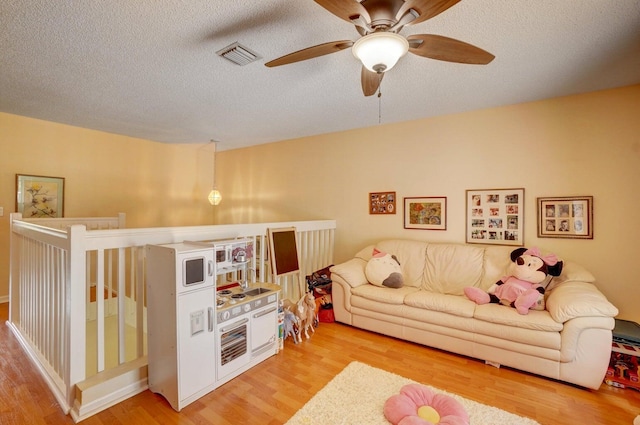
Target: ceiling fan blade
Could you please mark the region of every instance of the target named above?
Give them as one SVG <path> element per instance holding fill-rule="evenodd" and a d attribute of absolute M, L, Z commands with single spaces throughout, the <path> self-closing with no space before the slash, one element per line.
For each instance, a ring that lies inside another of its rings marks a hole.
<path fill-rule="evenodd" d="M 426 34 L 408 35 L 409 46 L 409 51 L 417 55 L 433 59 L 451 62 L 470 64 L 480 64 L 482 65 L 490 63 L 495 57 L 493 54 L 467 43 L 443 36 Z"/>
<path fill-rule="evenodd" d="M 286 55 L 266 63 L 265 66 L 270 67 L 279 66 L 302 61 L 332 53 L 345 49 L 353 45 L 353 41 L 347 40 L 343 40 L 341 41 L 335 41 L 322 44 L 303 49 Z"/>
<path fill-rule="evenodd" d="M 368 70 L 364 65 L 361 72 L 361 79 L 362 89 L 365 96 L 369 96 L 373 95 L 377 91 L 383 77 L 385 73 L 376 73 Z"/>
<path fill-rule="evenodd" d="M 363 17 L 366 22 L 370 22 L 370 18 L 366 9 L 356 0 L 316 0 L 314 1 L 334 15 L 350 23 L 352 23 L 351 17 L 359 15 Z"/>
<path fill-rule="evenodd" d="M 461 0 L 405 0 L 405 2 L 396 15 L 397 19 L 399 19 L 410 9 L 414 9 L 419 15 L 416 19 L 409 23 L 408 25 L 416 24 L 432 18 L 445 11 L 459 2 Z"/>

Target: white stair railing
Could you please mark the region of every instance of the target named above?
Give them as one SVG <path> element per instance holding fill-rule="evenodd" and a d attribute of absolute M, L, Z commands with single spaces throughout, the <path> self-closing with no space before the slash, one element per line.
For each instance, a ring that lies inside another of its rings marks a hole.
<path fill-rule="evenodd" d="M 262 282 L 270 281 L 267 263 L 267 228 L 295 226 L 298 234 L 302 276 L 333 263 L 335 220 L 251 224 L 132 229 L 117 228 L 125 223 L 124 216 L 94 219 L 46 219 L 46 227 L 37 219 L 22 220 L 20 214 L 11 214 L 10 304 L 9 325 L 39 369 L 64 411 L 68 413 L 75 402 L 75 386 L 93 374 L 100 373 L 131 361 L 139 361 L 145 357 L 146 312 L 144 304 L 145 278 L 144 245 L 192 241 L 205 241 L 240 237 L 253 239 L 257 251 L 253 258 L 252 268 L 257 271 L 256 280 Z M 107 319 L 117 315 L 117 329 L 115 341 L 107 338 Z M 88 326 L 96 335 L 93 347 L 88 347 L 86 338 Z M 83 407 L 75 405 L 73 419 L 84 419 Z M 81 220 L 87 220 L 94 230 L 88 230 Z M 134 338 L 127 338 L 127 330 L 135 332 Z"/>

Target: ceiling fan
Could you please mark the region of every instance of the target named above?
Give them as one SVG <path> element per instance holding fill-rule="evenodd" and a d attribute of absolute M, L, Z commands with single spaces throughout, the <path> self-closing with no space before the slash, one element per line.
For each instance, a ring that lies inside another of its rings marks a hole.
<path fill-rule="evenodd" d="M 428 58 L 451 62 L 470 64 L 488 64 L 494 59 L 494 55 L 470 44 L 454 39 L 434 34 L 417 34 L 406 37 L 398 34 L 404 26 L 416 24 L 432 18 L 457 4 L 460 0 L 313 0 L 318 4 L 336 16 L 354 25 L 361 37 L 357 41 L 344 40 L 325 43 L 303 49 L 286 55 L 266 63 L 266 67 L 274 67 L 302 61 L 340 51 L 350 47 L 355 57 L 362 61 L 361 79 L 362 89 L 365 96 L 373 95 L 378 89 L 384 73 L 392 68 L 402 56 L 408 52 Z"/>

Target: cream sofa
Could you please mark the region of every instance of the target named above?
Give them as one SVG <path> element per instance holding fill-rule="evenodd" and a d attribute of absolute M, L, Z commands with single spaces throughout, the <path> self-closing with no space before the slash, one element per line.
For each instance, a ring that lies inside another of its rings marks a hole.
<path fill-rule="evenodd" d="M 504 275 L 510 260 L 510 253 L 515 247 L 487 245 L 442 244 L 403 240 L 386 240 L 375 245 L 379 250 L 396 255 L 401 264 L 405 286 L 396 289 L 372 285 L 366 279 L 365 268 L 375 246 L 365 247 L 352 259 L 331 268 L 333 308 L 336 320 L 349 325 L 483 360 L 492 365 L 502 365 L 594 389 L 599 388 L 609 363 L 614 319 L 618 311 L 595 286 L 593 275 L 577 264 L 565 260 L 562 274 L 552 280 L 546 294 L 546 310 L 521 315 L 513 308 L 495 304 L 477 305 L 464 296 L 463 287 L 475 286 L 487 289 Z"/>

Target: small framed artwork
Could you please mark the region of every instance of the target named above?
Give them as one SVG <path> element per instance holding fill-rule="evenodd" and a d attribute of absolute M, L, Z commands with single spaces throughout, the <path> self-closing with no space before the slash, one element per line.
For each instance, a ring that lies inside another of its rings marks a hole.
<path fill-rule="evenodd" d="M 396 214 L 396 192 L 376 192 L 369 194 L 369 214 Z"/>
<path fill-rule="evenodd" d="M 472 243 L 524 246 L 524 188 L 514 188 L 512 189 L 498 189 L 466 190 L 466 243 Z"/>
<path fill-rule="evenodd" d="M 64 216 L 64 189 L 65 179 L 60 177 L 54 177 L 40 176 L 16 174 L 16 212 L 22 213 L 23 218 L 30 218 L 47 217 L 51 218 Z"/>
<path fill-rule="evenodd" d="M 538 233 L 538 237 L 557 238 L 566 238 L 593 239 L 593 196 L 576 196 L 574 197 L 541 197 L 537 198 L 538 206 L 537 211 L 538 221 L 537 225 Z"/>
<path fill-rule="evenodd" d="M 435 230 L 446 230 L 446 197 L 404 197 L 404 229 L 410 229 Z"/>

